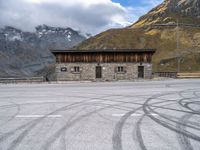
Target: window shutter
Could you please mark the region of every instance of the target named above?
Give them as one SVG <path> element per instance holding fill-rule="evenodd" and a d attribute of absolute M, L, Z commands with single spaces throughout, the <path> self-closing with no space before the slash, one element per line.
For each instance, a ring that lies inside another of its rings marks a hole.
<path fill-rule="evenodd" d="M 127 73 L 127 68 L 128 67 L 124 66 L 124 73 Z"/>
<path fill-rule="evenodd" d="M 74 67 L 71 67 L 70 71 L 73 72 L 74 72 Z"/>
<path fill-rule="evenodd" d="M 118 71 L 118 67 L 114 67 L 116 68 L 114 70 L 116 74 Z"/>
<path fill-rule="evenodd" d="M 79 70 L 81 73 L 83 71 L 82 67 L 80 67 Z"/>

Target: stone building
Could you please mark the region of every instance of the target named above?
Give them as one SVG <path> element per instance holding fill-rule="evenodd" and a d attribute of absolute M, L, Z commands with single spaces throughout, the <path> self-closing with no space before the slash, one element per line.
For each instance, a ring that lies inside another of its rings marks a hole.
<path fill-rule="evenodd" d="M 126 80 L 131 80 L 139 78 L 144 78 L 149 79 L 152 75 L 152 63 L 151 65 L 152 56 L 155 52 L 155 49 L 102 49 L 100 50 L 52 50 L 52 52 L 56 58 L 56 77 L 58 81 L 75 81 L 80 80 L 103 81 Z"/>

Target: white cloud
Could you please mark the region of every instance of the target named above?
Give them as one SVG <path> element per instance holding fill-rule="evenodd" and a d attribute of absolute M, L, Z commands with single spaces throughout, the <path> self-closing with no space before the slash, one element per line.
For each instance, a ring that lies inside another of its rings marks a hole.
<path fill-rule="evenodd" d="M 138 20 L 138 18 L 150 11 L 151 9 L 160 4 L 164 1 L 162 0 L 141 0 L 141 6 L 136 6 L 128 7 L 126 8 L 128 12 L 129 16 L 129 21 L 130 21 L 134 22 Z"/>
<path fill-rule="evenodd" d="M 143 0 L 144 4 L 148 4 L 150 6 L 155 6 L 161 3 L 162 2 L 164 1 L 162 0 L 144 0 L 144 2 Z"/>
<path fill-rule="evenodd" d="M 123 27 L 129 25 L 145 12 L 150 7 L 129 7 L 127 8 L 122 6 L 118 3 L 115 3 L 110 0 L 5 0 L 0 0 L 0 26 L 11 25 L 27 31 L 34 30 L 35 26 L 42 24 L 45 24 L 53 26 L 70 27 L 80 30 L 84 32 L 87 32 L 95 34 L 101 31 L 105 30 L 109 28 L 119 27 Z M 143 0 L 148 5 L 155 5 L 159 0 Z"/>
<path fill-rule="evenodd" d="M 50 0 L 10 0 L 4 1 L 6 0 L 0 0 L 0 26 L 11 25 L 29 31 L 34 29 L 34 27 L 40 24 L 45 24 L 55 26 L 67 26 L 78 29 L 83 31 L 92 33 L 96 33 L 108 28 L 115 27 L 115 25 L 124 26 L 127 24 L 127 14 L 126 9 L 119 4 L 118 3 L 114 3 L 110 0 Z"/>

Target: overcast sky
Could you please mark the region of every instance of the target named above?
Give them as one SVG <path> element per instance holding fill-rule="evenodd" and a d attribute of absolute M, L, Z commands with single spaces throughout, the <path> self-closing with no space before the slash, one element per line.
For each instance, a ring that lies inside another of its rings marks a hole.
<path fill-rule="evenodd" d="M 131 24 L 138 19 L 138 18 L 163 1 L 164 0 L 0 0 L 0 27 L 7 25 L 13 26 L 21 29 L 25 31 L 35 31 L 35 26 L 39 25 L 44 24 L 52 26 L 69 27 L 73 28 L 73 29 L 94 34 L 101 32 L 110 28 L 123 27 Z"/>

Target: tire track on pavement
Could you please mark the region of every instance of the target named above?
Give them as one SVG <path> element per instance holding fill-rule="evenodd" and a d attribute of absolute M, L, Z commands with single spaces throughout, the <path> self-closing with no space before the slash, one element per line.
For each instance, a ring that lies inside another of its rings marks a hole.
<path fill-rule="evenodd" d="M 149 115 L 149 119 L 150 118 L 162 126 L 167 128 L 168 129 L 175 132 L 179 134 L 181 134 L 187 137 L 197 141 L 199 142 L 200 141 L 200 137 L 191 133 L 187 131 L 183 131 L 179 130 L 171 124 L 170 124 L 167 122 L 159 119 L 151 115 Z M 149 102 L 153 99 L 151 98 L 149 99 L 145 102 L 143 106 L 143 111 L 147 114 L 149 114 L 154 111 L 152 109 L 149 105 Z"/>
<path fill-rule="evenodd" d="M 116 150 L 123 150 L 122 143 L 122 130 L 124 125 L 126 121 L 131 115 L 135 113 L 139 110 L 143 108 L 143 104 L 142 106 L 134 109 L 134 110 L 127 113 L 122 117 L 121 117 L 119 121 L 115 126 L 113 133 L 112 140 L 113 148 L 111 149 Z M 166 95 L 164 94 L 157 94 L 152 96 L 150 96 L 152 97 L 148 99 L 160 97 Z M 157 104 L 164 103 L 162 100 L 161 102 L 156 102 L 152 104 Z M 144 148 L 145 146 L 143 145 L 142 147 Z M 144 114 L 147 115 L 149 114 Z M 167 94 L 169 94 L 168 92 Z M 157 108 L 156 106 L 155 108 Z"/>
<path fill-rule="evenodd" d="M 47 114 L 40 118 L 34 120 L 21 126 L 14 130 L 4 134 L 0 137 L 0 143 L 2 143 L 4 141 L 16 132 L 21 130 L 27 127 L 27 129 L 26 129 L 13 141 L 12 142 L 8 149 L 8 150 L 12 150 L 16 148 L 19 144 L 35 126 L 41 122 L 50 115 L 52 115 L 59 112 L 68 110 L 81 106 L 83 104 L 92 100 L 96 100 L 98 98 L 93 98 L 85 100 L 79 102 L 73 103 L 69 105 L 62 107 L 52 112 Z"/>

